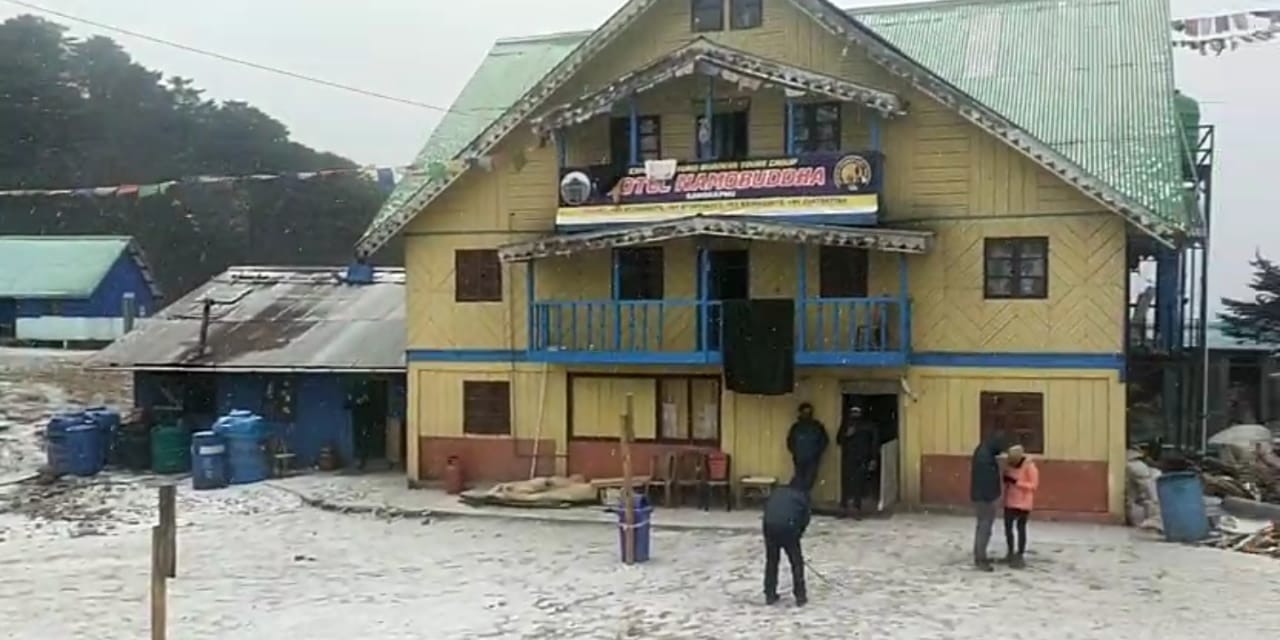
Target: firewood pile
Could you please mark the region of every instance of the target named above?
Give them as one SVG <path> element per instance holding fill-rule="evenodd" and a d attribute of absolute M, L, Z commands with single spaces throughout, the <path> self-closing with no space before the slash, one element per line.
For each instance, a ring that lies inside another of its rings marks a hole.
<path fill-rule="evenodd" d="M 1269 446 L 1258 445 L 1255 450 L 1242 452 L 1235 448 L 1225 449 L 1219 458 L 1202 458 L 1197 465 L 1202 475 L 1206 495 L 1218 497 L 1234 497 L 1280 504 L 1280 459 Z"/>
<path fill-rule="evenodd" d="M 1201 544 L 1205 546 L 1280 559 L 1280 523 L 1272 522 L 1257 530 L 1245 532 L 1233 530 L 1231 526 L 1220 526 Z"/>

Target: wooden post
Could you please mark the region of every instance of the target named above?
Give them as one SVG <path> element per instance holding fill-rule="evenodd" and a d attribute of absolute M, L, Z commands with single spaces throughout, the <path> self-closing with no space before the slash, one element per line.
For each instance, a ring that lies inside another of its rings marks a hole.
<path fill-rule="evenodd" d="M 623 486 L 622 491 L 623 521 L 623 535 L 622 539 L 623 551 L 623 563 L 632 564 L 636 561 L 635 552 L 636 539 L 635 534 L 635 509 L 630 445 L 634 437 L 633 428 L 633 394 L 627 393 L 624 411 L 621 417 L 620 445 L 622 457 Z"/>
<path fill-rule="evenodd" d="M 176 485 L 169 484 L 158 487 L 158 501 L 159 523 L 152 528 L 151 555 L 151 640 L 164 640 L 167 636 L 167 579 L 176 576 Z"/>
<path fill-rule="evenodd" d="M 172 484 L 159 486 L 159 503 L 158 507 L 159 515 L 159 527 L 164 536 L 164 566 L 166 578 L 176 578 L 176 486 Z"/>
<path fill-rule="evenodd" d="M 165 640 L 167 636 L 167 598 L 166 577 L 168 568 L 166 556 L 167 538 L 162 526 L 153 526 L 151 540 L 151 577 L 150 584 L 151 614 L 150 619 L 152 640 Z"/>

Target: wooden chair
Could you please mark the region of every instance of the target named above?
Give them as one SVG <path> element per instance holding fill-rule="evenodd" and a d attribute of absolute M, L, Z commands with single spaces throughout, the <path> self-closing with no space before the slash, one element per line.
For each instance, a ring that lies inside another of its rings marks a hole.
<path fill-rule="evenodd" d="M 650 472 L 650 478 L 647 488 L 650 493 L 660 488 L 663 494 L 662 501 L 662 506 L 671 506 L 672 502 L 676 468 L 676 455 L 672 452 L 666 452 L 661 454 L 656 454 L 651 457 Z"/>
<path fill-rule="evenodd" d="M 706 479 L 706 465 L 705 456 L 701 451 L 693 450 L 686 450 L 678 453 L 676 458 L 675 477 L 675 496 L 676 506 L 683 506 L 686 491 L 691 489 L 700 495 Z"/>
<path fill-rule="evenodd" d="M 706 455 L 706 464 L 707 474 L 703 489 L 704 493 L 703 510 L 709 510 L 709 503 L 713 493 L 718 491 L 722 493 L 726 511 L 732 511 L 733 497 L 731 493 L 731 457 L 725 453 L 717 451 Z"/>

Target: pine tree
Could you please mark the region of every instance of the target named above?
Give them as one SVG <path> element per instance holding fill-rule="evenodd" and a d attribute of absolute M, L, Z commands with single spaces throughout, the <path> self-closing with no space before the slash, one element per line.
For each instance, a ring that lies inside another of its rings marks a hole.
<path fill-rule="evenodd" d="M 1249 286 L 1255 293 L 1253 300 L 1236 300 L 1223 298 L 1222 303 L 1227 309 L 1218 316 L 1223 324 L 1223 332 L 1228 336 L 1236 339 L 1272 343 L 1280 342 L 1280 266 L 1258 254 L 1249 262 L 1255 273 Z"/>

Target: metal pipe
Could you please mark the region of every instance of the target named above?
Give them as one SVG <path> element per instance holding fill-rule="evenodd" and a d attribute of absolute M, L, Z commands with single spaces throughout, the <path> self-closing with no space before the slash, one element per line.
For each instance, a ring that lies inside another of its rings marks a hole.
<path fill-rule="evenodd" d="M 640 153 L 639 146 L 638 106 L 635 95 L 632 95 L 629 100 L 629 139 L 630 143 L 629 164 L 632 166 L 639 164 Z"/>
<path fill-rule="evenodd" d="M 199 335 L 198 354 L 202 356 L 207 354 L 209 325 L 211 321 L 211 311 L 214 301 L 207 298 L 202 301 L 201 323 Z"/>

